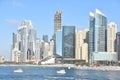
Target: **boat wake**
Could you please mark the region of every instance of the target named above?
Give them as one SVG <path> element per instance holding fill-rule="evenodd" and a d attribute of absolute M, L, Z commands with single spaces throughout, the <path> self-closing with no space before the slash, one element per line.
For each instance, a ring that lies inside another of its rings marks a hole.
<path fill-rule="evenodd" d="M 57 77 L 53 76 L 55 77 L 48 77 L 48 79 L 62 79 L 60 80 L 65 79 L 74 80 L 76 78 L 72 77 Z"/>

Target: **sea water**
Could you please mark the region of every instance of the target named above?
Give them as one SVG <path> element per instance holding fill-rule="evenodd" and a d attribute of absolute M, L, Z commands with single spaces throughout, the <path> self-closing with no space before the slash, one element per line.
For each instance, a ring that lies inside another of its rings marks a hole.
<path fill-rule="evenodd" d="M 32 66 L 0 66 L 0 80 L 120 80 L 120 71 L 110 71 L 94 70 L 88 70 L 90 69 L 84 70 L 74 68 L 70 68 L 70 69 L 66 67 L 48 67 Z M 64 74 L 58 74 L 57 71 L 59 70 L 63 70 L 63 69 L 67 72 Z M 15 73 L 14 70 L 19 69 L 20 68 L 24 71 L 21 73 Z"/>

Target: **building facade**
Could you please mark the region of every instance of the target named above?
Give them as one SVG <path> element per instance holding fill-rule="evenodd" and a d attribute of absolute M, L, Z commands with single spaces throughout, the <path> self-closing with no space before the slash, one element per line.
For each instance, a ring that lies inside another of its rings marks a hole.
<path fill-rule="evenodd" d="M 88 61 L 88 37 L 89 39 L 88 34 L 88 30 L 86 29 L 82 30 L 81 31 L 79 30 L 76 31 L 76 37 L 75 41 L 76 39 L 75 44 L 76 47 L 75 48 L 75 54 L 76 52 L 75 57 L 76 59 L 85 60 L 87 63 Z M 87 57 L 87 58 L 86 59 L 86 57 Z"/>
<path fill-rule="evenodd" d="M 94 32 L 95 38 L 94 37 L 95 46 L 95 52 L 105 52 L 107 49 L 107 18 L 102 12 L 97 9 L 96 8 L 95 19 L 95 27 L 94 31 L 96 32 Z"/>
<path fill-rule="evenodd" d="M 57 30 L 61 30 L 62 21 L 62 17 L 61 14 L 62 16 L 62 11 L 57 11 L 55 15 L 54 16 L 54 34 L 55 34 Z"/>
<path fill-rule="evenodd" d="M 116 63 L 118 60 L 118 56 L 116 52 L 93 52 L 94 57 L 94 61 L 96 65 L 116 65 Z"/>
<path fill-rule="evenodd" d="M 62 35 L 63 40 L 62 45 L 63 51 L 62 51 L 64 59 L 65 58 L 75 58 L 75 26 L 63 26 Z"/>
<path fill-rule="evenodd" d="M 62 57 L 63 57 L 62 52 L 62 30 L 61 32 L 60 30 L 56 32 L 56 54 L 55 54 L 57 58 Z"/>
<path fill-rule="evenodd" d="M 44 41 L 43 53 L 43 59 L 49 56 L 49 43 L 45 42 Z"/>
<path fill-rule="evenodd" d="M 116 37 L 116 51 L 118 55 L 118 59 L 120 62 L 120 32 L 117 32 Z"/>
<path fill-rule="evenodd" d="M 44 59 L 43 58 L 44 50 L 44 40 L 40 40 L 40 60 Z"/>
<path fill-rule="evenodd" d="M 93 56 L 92 52 L 96 51 L 95 50 L 94 46 L 95 48 L 94 37 L 95 33 L 94 35 L 95 31 L 95 17 L 94 13 L 90 12 L 89 19 L 89 27 L 90 25 L 89 30 L 89 46 L 88 44 L 89 48 L 89 55 L 88 53 L 89 58 L 89 62 L 91 65 L 93 61 L 92 57 L 93 59 L 92 55 Z"/>
<path fill-rule="evenodd" d="M 97 61 L 94 60 L 94 57 L 93 52 L 106 52 L 107 50 L 107 17 L 99 10 L 97 8 L 95 14 L 91 12 L 90 13 L 90 17 L 89 15 L 90 20 L 90 24 L 89 39 L 89 60 L 90 64 L 94 64 L 92 63 Z"/>
<path fill-rule="evenodd" d="M 40 39 L 38 39 L 40 38 L 36 39 L 36 47 L 35 54 L 37 63 L 38 61 L 39 63 L 41 57 L 40 53 L 41 55 L 40 50 Z"/>
<path fill-rule="evenodd" d="M 82 31 L 78 30 L 80 31 L 76 31 L 76 42 L 75 40 L 76 45 L 75 43 L 76 48 L 74 49 L 76 49 L 75 52 L 76 53 L 75 56 L 76 59 L 82 59 L 82 56 L 81 47 L 84 42 L 83 38 Z"/>
<path fill-rule="evenodd" d="M 62 29 L 61 25 L 62 27 L 62 11 L 59 10 L 58 12 L 57 10 L 54 16 L 54 33 L 52 37 L 52 38 L 54 41 L 54 54 L 56 54 L 56 32 Z"/>
<path fill-rule="evenodd" d="M 82 53 L 81 57 L 82 59 L 80 60 L 86 60 L 84 61 L 88 62 L 88 43 L 83 43 L 81 47 L 81 53 Z"/>
<path fill-rule="evenodd" d="M 108 24 L 107 33 L 107 52 L 115 52 L 116 38 L 117 28 L 117 24 L 113 22 L 111 22 Z"/>
<path fill-rule="evenodd" d="M 52 56 L 54 55 L 54 40 L 51 39 L 50 42 L 50 46 L 49 55 Z"/>
<path fill-rule="evenodd" d="M 36 43 L 36 31 L 32 24 L 33 23 L 29 20 L 24 20 L 18 28 L 17 35 L 16 33 L 17 38 L 15 39 L 18 41 L 13 41 L 13 45 L 15 45 L 15 47 L 13 47 L 12 52 L 12 57 L 13 61 L 17 62 L 15 61 L 17 60 L 14 59 L 19 59 L 17 61 L 19 62 L 23 61 L 21 62 L 27 62 L 36 60 L 35 59 L 35 49 L 36 45 L 35 47 Z"/>

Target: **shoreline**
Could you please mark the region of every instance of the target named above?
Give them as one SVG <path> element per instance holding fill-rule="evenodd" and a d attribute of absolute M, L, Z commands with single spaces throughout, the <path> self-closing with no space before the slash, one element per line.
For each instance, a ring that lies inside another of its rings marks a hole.
<path fill-rule="evenodd" d="M 71 64 L 50 64 L 40 65 L 28 64 L 21 64 L 23 65 L 19 64 L 1 64 L 0 66 L 29 66 L 33 67 L 31 66 L 35 67 L 33 66 L 38 67 L 77 67 L 75 65 Z"/>
<path fill-rule="evenodd" d="M 20 66 L 33 67 L 64 67 L 69 69 L 70 68 L 78 69 L 83 70 L 96 70 L 109 71 L 120 71 L 120 66 L 77 66 L 73 64 L 58 64 L 44 65 L 38 65 L 24 64 L 23 65 L 17 64 L 19 65 L 15 64 L 1 64 L 0 67 L 5 66 L 3 67 L 12 66 Z"/>

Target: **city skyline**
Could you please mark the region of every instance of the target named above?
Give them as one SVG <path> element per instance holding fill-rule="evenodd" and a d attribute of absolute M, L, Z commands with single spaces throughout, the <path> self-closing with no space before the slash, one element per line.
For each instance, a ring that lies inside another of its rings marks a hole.
<path fill-rule="evenodd" d="M 56 0 L 50 1 L 36 1 L 34 5 L 32 0 L 28 2 L 23 0 L 20 1 L 16 0 L 10 0 L 8 1 L 0 1 L 0 7 L 1 11 L 0 18 L 1 16 L 0 23 L 2 28 L 1 29 L 0 33 L 2 37 L 0 43 L 1 44 L 0 49 L 0 56 L 5 56 L 5 58 L 10 58 L 10 53 L 12 42 L 12 33 L 16 32 L 18 27 L 16 26 L 19 26 L 22 20 L 29 19 L 31 20 L 37 31 L 37 37 L 41 39 L 44 34 L 49 36 L 49 39 L 53 37 L 52 36 L 54 32 L 54 15 L 56 11 L 61 10 L 62 12 L 62 26 L 67 25 L 75 25 L 78 29 L 82 30 L 80 29 L 88 28 L 89 30 L 89 12 L 97 8 L 101 10 L 107 17 L 108 19 L 108 23 L 111 22 L 116 22 L 118 26 L 118 31 L 120 31 L 119 25 L 120 25 L 119 19 L 120 13 L 120 11 L 116 10 L 118 9 L 120 5 L 119 4 L 120 1 L 117 0 L 113 1 L 104 1 L 104 3 L 101 1 L 83 1 L 75 0 L 77 1 L 72 1 L 68 3 L 68 1 L 54 1 Z M 112 5 L 112 6 L 110 5 L 111 3 Z M 4 33 L 4 37 L 3 35 Z"/>

